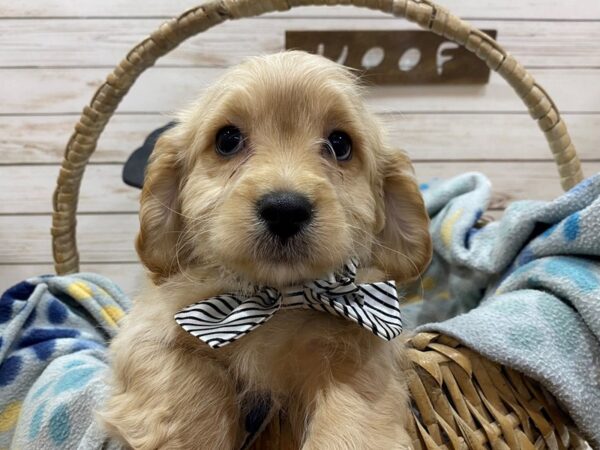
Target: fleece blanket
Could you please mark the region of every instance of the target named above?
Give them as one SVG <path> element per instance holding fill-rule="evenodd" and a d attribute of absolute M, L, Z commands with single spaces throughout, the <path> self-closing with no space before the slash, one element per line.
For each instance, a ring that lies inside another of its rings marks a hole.
<path fill-rule="evenodd" d="M 470 173 L 445 181 L 437 180 L 421 186 L 430 216 L 435 252 L 433 262 L 419 283 L 407 287 L 407 303 L 403 306 L 404 322 L 422 331 L 439 331 L 453 336 L 491 359 L 512 367 L 542 382 L 562 402 L 592 445 L 600 449 L 600 302 L 600 175 L 590 178 L 553 202 L 527 201 L 513 203 L 499 221 L 480 228 L 474 226 L 490 202 L 490 183 L 482 174 Z M 27 280 L 8 290 L 0 299 L 0 448 L 28 449 L 117 449 L 119 444 L 109 441 L 95 423 L 93 411 L 100 406 L 106 394 L 106 348 L 130 302 L 114 283 L 96 274 L 77 274 L 63 277 L 47 276 Z M 255 417 L 252 411 L 248 420 L 250 437 L 262 427 L 264 412 Z"/>
<path fill-rule="evenodd" d="M 517 201 L 508 208 L 501 219 L 482 228 L 474 226 L 490 202 L 490 182 L 481 174 L 469 173 L 445 182 L 437 181 L 422 186 L 429 214 L 432 218 L 431 229 L 434 241 L 434 259 L 421 281 L 409 289 L 409 295 L 427 299 L 406 304 L 403 318 L 419 331 L 436 331 L 452 336 L 490 359 L 511 367 L 543 383 L 564 405 L 591 445 L 600 449 L 600 174 L 588 179 L 552 202 Z"/>
<path fill-rule="evenodd" d="M 94 412 L 106 394 L 106 344 L 118 329 L 118 323 L 129 307 L 129 300 L 113 282 L 96 274 L 79 274 L 65 277 L 45 276 L 21 282 L 4 293 L 0 300 L 0 448 L 27 450 L 115 449 L 121 447 L 109 441 L 94 420 Z"/>

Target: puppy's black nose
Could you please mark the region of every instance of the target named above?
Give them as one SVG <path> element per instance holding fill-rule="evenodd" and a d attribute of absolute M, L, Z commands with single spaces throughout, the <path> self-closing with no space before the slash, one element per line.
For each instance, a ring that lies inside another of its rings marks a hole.
<path fill-rule="evenodd" d="M 310 221 L 312 217 L 312 206 L 308 198 L 299 193 L 287 191 L 278 191 L 266 194 L 257 201 L 257 211 L 259 216 L 266 224 L 270 232 L 284 240 L 293 236 L 302 230 Z"/>

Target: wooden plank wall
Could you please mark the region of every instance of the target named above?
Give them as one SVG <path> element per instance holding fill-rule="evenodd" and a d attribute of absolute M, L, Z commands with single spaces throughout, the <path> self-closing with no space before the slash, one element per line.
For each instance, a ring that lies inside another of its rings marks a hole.
<path fill-rule="evenodd" d="M 51 196 L 65 144 L 79 113 L 110 69 L 137 42 L 166 19 L 196 4 L 195 0 L 30 0 L 23 2 L 0 0 L 0 290 L 25 277 L 53 271 L 49 233 Z M 123 185 L 120 180 L 121 164 L 147 133 L 168 120 L 168 114 L 190 101 L 202 87 L 244 56 L 279 51 L 283 46 L 284 30 L 319 29 L 414 29 L 409 23 L 375 12 L 346 7 L 308 8 L 225 24 L 190 40 L 143 75 L 128 95 L 102 137 L 85 176 L 80 200 L 79 237 L 83 270 L 95 271 L 113 278 L 132 294 L 141 272 L 133 249 L 138 192 Z M 487 87 L 392 87 L 371 89 L 367 100 L 389 125 L 392 140 L 411 154 L 421 180 L 475 170 L 486 172 L 495 185 L 496 199 L 492 207 L 497 217 L 508 201 L 523 198 L 548 199 L 560 193 L 554 166 L 542 136 L 510 88 L 495 74 Z M 566 1 L 562 0 L 445 0 L 450 9 L 480 27 L 498 29 L 499 41 L 529 68 L 557 102 L 577 144 L 587 175 L 600 170 L 600 6 L 599 0 Z"/>

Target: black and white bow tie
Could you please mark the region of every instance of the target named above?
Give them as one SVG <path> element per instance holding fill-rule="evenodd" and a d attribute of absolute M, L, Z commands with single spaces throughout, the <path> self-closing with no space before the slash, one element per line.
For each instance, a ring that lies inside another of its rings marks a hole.
<path fill-rule="evenodd" d="M 398 336 L 402 330 L 398 296 L 394 281 L 360 284 L 355 284 L 357 261 L 351 260 L 338 275 L 332 274 L 325 280 L 318 280 L 307 283 L 300 287 L 287 289 L 283 292 L 270 287 L 260 287 L 251 297 L 238 294 L 225 294 L 206 299 L 180 310 L 175 316 L 176 322 L 186 331 L 214 348 L 222 347 L 244 336 L 271 318 L 277 311 L 287 309 L 311 309 L 330 313 L 354 322 L 367 329 L 377 336 L 388 341 Z"/>

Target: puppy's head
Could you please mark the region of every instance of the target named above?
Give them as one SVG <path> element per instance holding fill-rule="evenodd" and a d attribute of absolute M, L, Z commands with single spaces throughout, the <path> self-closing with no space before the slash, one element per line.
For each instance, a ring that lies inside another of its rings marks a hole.
<path fill-rule="evenodd" d="M 248 60 L 230 71 L 205 93 L 202 99 L 179 117 L 179 124 L 160 138 L 149 165 L 141 200 L 140 225 L 137 247 L 141 259 L 158 283 L 177 272 L 200 265 L 235 274 L 248 282 L 278 286 L 320 277 L 338 268 L 351 257 L 357 257 L 363 265 L 376 266 L 395 279 L 408 280 L 417 276 L 429 262 L 431 250 L 427 215 L 408 159 L 403 153 L 386 147 L 379 124 L 363 105 L 357 78 L 340 66 L 324 58 L 300 52 L 288 52 Z"/>

